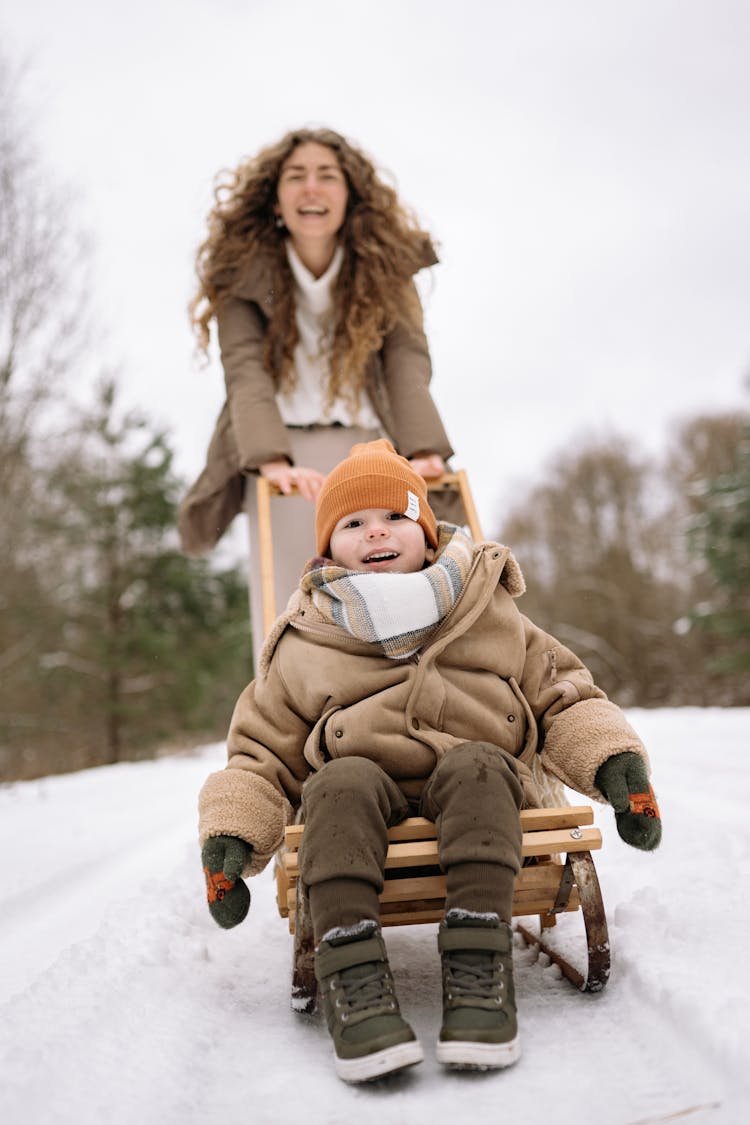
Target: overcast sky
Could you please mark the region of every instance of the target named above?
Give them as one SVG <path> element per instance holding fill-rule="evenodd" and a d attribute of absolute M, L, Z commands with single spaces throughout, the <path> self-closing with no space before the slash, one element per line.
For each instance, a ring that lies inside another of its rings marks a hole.
<path fill-rule="evenodd" d="M 182 474 L 197 474 L 224 394 L 220 367 L 198 367 L 185 309 L 193 288 L 193 255 L 203 235 L 215 174 L 300 124 L 327 124 L 357 141 L 393 177 L 401 195 L 439 243 L 441 259 L 423 290 L 435 372 L 433 390 L 461 464 L 467 468 L 486 531 L 494 533 L 518 491 L 539 478 L 552 455 L 596 434 L 621 433 L 658 452 L 678 419 L 703 411 L 746 408 L 750 403 L 745 377 L 750 367 L 750 5 L 744 0 L 318 0 L 132 0 L 126 5 L 89 0 L 0 0 L 0 32 L 7 56 L 31 64 L 23 95 L 36 111 L 40 146 L 54 175 L 78 190 L 78 215 L 94 241 L 92 306 L 101 335 L 101 361 L 121 367 L 124 400 L 170 428 Z"/>

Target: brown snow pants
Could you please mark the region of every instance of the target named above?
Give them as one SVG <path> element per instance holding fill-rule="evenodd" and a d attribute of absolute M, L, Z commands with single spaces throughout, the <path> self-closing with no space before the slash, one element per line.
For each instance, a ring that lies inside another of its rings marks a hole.
<path fill-rule="evenodd" d="M 513 757 L 489 743 L 466 742 L 451 750 L 441 759 L 425 785 L 418 806 L 411 805 L 396 784 L 375 762 L 363 757 L 334 758 L 308 780 L 303 790 L 302 807 L 305 830 L 300 853 L 300 875 L 308 890 L 316 944 L 328 931 L 366 919 L 380 920 L 378 896 L 383 887 L 388 828 L 410 815 L 423 815 L 436 822 L 439 860 L 447 881 L 446 909 L 457 908 L 480 912 L 493 911 L 510 922 L 514 879 L 521 862 L 521 833 L 519 813 L 524 795 Z"/>

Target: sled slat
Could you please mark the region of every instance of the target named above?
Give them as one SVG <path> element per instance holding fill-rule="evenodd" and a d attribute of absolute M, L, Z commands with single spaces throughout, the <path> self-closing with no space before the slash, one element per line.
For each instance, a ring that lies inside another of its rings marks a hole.
<path fill-rule="evenodd" d="M 525 809 L 519 813 L 522 830 L 534 832 L 551 828 L 557 829 L 570 828 L 593 824 L 593 809 L 589 806 L 565 806 L 559 808 Z M 422 817 L 410 817 L 388 830 L 389 842 L 403 842 L 417 840 L 434 839 L 436 832 L 434 822 Z M 304 830 L 304 824 L 295 824 L 287 827 L 285 831 L 285 844 L 291 849 L 295 849 L 299 846 Z"/>
<path fill-rule="evenodd" d="M 570 827 L 523 832 L 522 843 L 522 854 L 524 858 L 601 849 L 602 844 L 601 833 L 598 828 L 585 826 L 580 828 Z M 386 870 L 423 866 L 438 865 L 438 848 L 433 825 L 430 830 L 431 838 L 419 840 L 411 839 L 389 843 L 385 865 Z M 299 873 L 298 858 L 298 848 L 302 838 L 301 825 L 295 825 L 286 830 L 287 847 L 291 841 L 293 848 L 282 853 L 279 861 L 288 879 L 296 879 Z"/>
<path fill-rule="evenodd" d="M 568 854 L 587 853 L 601 847 L 601 832 L 593 824 L 593 811 L 590 806 L 567 806 L 559 808 L 521 811 L 522 853 L 531 863 L 521 869 L 514 883 L 513 916 L 538 915 L 549 925 L 554 922 L 555 911 L 575 911 L 581 906 L 578 889 L 572 880 L 569 896 L 559 895 L 565 865 L 551 857 Z M 390 829 L 384 888 L 380 897 L 382 926 L 441 920 L 443 914 L 447 883 L 439 865 L 435 824 L 425 818 L 413 817 Z M 292 825 L 285 830 L 285 849 L 277 858 L 277 901 L 280 914 L 288 918 L 290 931 L 294 933 L 300 846 L 304 833 L 304 825 Z"/>

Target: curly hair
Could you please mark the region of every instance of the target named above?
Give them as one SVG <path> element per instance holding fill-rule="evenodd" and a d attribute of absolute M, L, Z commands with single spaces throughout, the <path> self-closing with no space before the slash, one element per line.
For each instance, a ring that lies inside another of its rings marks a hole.
<path fill-rule="evenodd" d="M 334 151 L 348 186 L 347 210 L 339 237 L 345 256 L 333 289 L 333 310 L 329 338 L 331 377 L 325 394 L 329 403 L 341 395 L 357 406 L 361 395 L 367 358 L 380 347 L 385 334 L 400 322 L 414 329 L 421 327 L 421 308 L 412 277 L 420 268 L 436 260 L 430 236 L 400 202 L 394 189 L 381 180 L 372 161 L 346 138 L 327 128 L 304 128 L 290 132 L 232 170 L 222 170 L 215 180 L 214 205 L 208 217 L 208 236 L 198 249 L 196 261 L 199 288 L 188 309 L 200 350 L 208 351 L 210 322 L 239 285 L 248 264 L 259 253 L 266 257 L 272 270 L 275 301 L 264 338 L 263 365 L 282 388 L 294 387 L 293 351 L 298 341 L 292 276 L 285 250 L 286 230 L 276 222 L 277 187 L 283 164 L 298 146 L 312 141 Z"/>

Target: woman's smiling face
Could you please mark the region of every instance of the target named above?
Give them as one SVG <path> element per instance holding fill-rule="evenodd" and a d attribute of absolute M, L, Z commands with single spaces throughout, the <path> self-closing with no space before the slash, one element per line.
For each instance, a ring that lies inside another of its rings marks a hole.
<path fill-rule="evenodd" d="M 344 221 L 349 192 L 346 179 L 334 151 L 326 146 L 313 142 L 306 142 L 297 146 L 282 165 L 277 188 L 277 213 L 283 221 L 293 241 L 310 239 L 334 242 Z"/>

